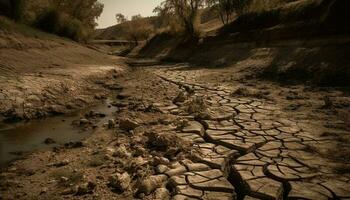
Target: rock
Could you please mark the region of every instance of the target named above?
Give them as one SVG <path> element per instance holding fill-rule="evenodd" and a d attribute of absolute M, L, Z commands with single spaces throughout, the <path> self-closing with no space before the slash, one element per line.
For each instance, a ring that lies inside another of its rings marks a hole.
<path fill-rule="evenodd" d="M 124 108 L 128 106 L 128 103 L 124 102 L 112 102 L 111 105 L 115 107 L 122 108 Z"/>
<path fill-rule="evenodd" d="M 126 145 L 121 144 L 123 145 L 119 145 L 121 146 L 117 149 L 116 150 L 113 154 L 112 156 L 122 158 L 127 158 L 131 157 L 131 153 L 127 151 L 126 147 L 124 146 Z"/>
<path fill-rule="evenodd" d="M 81 196 L 82 195 L 88 194 L 92 194 L 94 189 L 95 189 L 96 185 L 95 183 L 91 182 L 86 182 L 88 183 L 84 183 L 78 186 L 75 195 Z"/>
<path fill-rule="evenodd" d="M 69 161 L 68 160 L 64 160 L 53 164 L 51 165 L 57 167 L 62 167 L 68 165 L 69 163 Z"/>
<path fill-rule="evenodd" d="M 69 178 L 63 176 L 61 177 L 60 178 L 61 183 L 62 182 L 66 182 L 69 181 Z"/>
<path fill-rule="evenodd" d="M 76 193 L 76 190 L 73 188 L 68 188 L 64 190 L 59 194 L 64 195 L 70 195 Z"/>
<path fill-rule="evenodd" d="M 129 187 L 131 182 L 131 179 L 128 173 L 126 172 L 122 173 L 124 174 L 118 173 L 113 175 L 109 177 L 109 181 L 108 185 L 114 189 L 115 189 L 122 192 L 127 191 Z"/>
<path fill-rule="evenodd" d="M 141 156 L 134 158 L 132 161 L 133 165 L 136 167 L 142 166 L 148 163 L 149 162 L 142 157 Z"/>
<path fill-rule="evenodd" d="M 148 151 L 144 148 L 140 146 L 136 146 L 134 152 L 134 157 L 140 156 L 144 156 L 147 152 Z"/>
<path fill-rule="evenodd" d="M 80 121 L 80 125 L 85 125 L 89 123 L 90 121 L 87 119 L 84 118 L 80 119 L 79 123 Z"/>
<path fill-rule="evenodd" d="M 123 93 L 119 93 L 117 96 L 117 99 L 121 99 L 120 100 L 129 98 L 131 96 L 129 94 L 122 92 Z"/>
<path fill-rule="evenodd" d="M 122 119 L 119 121 L 119 125 L 120 129 L 127 131 L 133 130 L 139 126 L 139 124 L 135 121 L 132 120 L 128 118 L 124 119 Z"/>
<path fill-rule="evenodd" d="M 159 200 L 166 200 L 170 199 L 170 195 L 169 191 L 165 188 L 161 187 L 163 188 L 160 188 L 156 189 L 154 193 L 155 193 L 154 198 L 154 199 Z"/>
<path fill-rule="evenodd" d="M 50 113 L 57 114 L 65 114 L 67 112 L 65 107 L 60 105 L 51 105 L 48 109 Z"/>
<path fill-rule="evenodd" d="M 52 139 L 52 138 L 49 138 L 45 139 L 44 143 L 48 145 L 51 144 L 55 144 L 56 143 L 55 140 Z"/>
<path fill-rule="evenodd" d="M 188 122 L 186 126 L 183 127 L 182 132 L 189 133 L 195 133 L 203 137 L 204 135 L 205 130 L 203 126 L 199 122 L 195 121 L 191 121 L 189 122 Z"/>
<path fill-rule="evenodd" d="M 39 102 L 42 100 L 36 95 L 32 95 L 34 94 L 30 95 L 26 98 L 28 100 L 26 101 L 35 102 Z"/>
<path fill-rule="evenodd" d="M 170 169 L 165 165 L 158 165 L 155 169 L 156 173 L 159 174 L 163 174 Z"/>
<path fill-rule="evenodd" d="M 160 164 L 166 165 L 170 163 L 169 159 L 168 159 L 164 157 L 155 156 L 154 158 L 153 165 L 154 166 L 156 166 Z"/>
<path fill-rule="evenodd" d="M 116 124 L 114 119 L 109 119 L 108 124 L 108 128 L 111 129 L 115 127 L 115 123 Z"/>
<path fill-rule="evenodd" d="M 85 117 L 88 118 L 102 118 L 106 117 L 106 114 L 99 112 L 93 111 L 93 110 L 85 114 Z"/>
<path fill-rule="evenodd" d="M 186 101 L 188 97 L 187 98 L 187 93 L 183 91 L 179 92 L 179 93 L 173 100 L 174 105 L 175 104 L 178 103 L 182 103 Z"/>
<path fill-rule="evenodd" d="M 68 142 L 70 143 L 66 143 L 65 142 L 64 147 L 68 149 L 79 148 L 84 147 L 84 146 L 83 142 Z"/>
<path fill-rule="evenodd" d="M 150 194 L 158 188 L 162 186 L 163 183 L 167 180 L 167 176 L 165 175 L 154 175 L 145 179 L 138 184 L 139 185 L 138 192 L 136 192 L 140 194 L 143 193 L 146 195 L 148 195 Z"/>
<path fill-rule="evenodd" d="M 176 168 L 170 170 L 166 172 L 166 176 L 167 175 L 170 177 L 180 175 L 188 171 L 187 170 L 184 166 L 183 166 L 181 165 Z"/>
<path fill-rule="evenodd" d="M 40 195 L 44 194 L 48 192 L 48 188 L 47 187 L 43 187 L 40 192 Z"/>

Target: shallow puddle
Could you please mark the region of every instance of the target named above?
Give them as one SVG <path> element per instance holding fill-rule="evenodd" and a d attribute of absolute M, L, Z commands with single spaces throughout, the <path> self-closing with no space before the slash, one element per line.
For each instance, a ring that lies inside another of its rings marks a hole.
<path fill-rule="evenodd" d="M 106 117 L 102 118 L 97 125 L 100 125 L 107 122 L 113 115 L 113 113 L 117 111 L 117 107 L 110 106 L 112 99 L 108 99 L 100 104 L 69 115 L 56 116 L 38 120 L 33 120 L 29 122 L 23 122 L 12 124 L 0 124 L 0 167 L 2 167 L 14 160 L 21 158 L 27 154 L 34 151 L 47 149 L 67 143 L 81 141 L 90 135 L 94 131 L 84 131 L 71 125 L 74 120 L 78 120 L 87 112 L 93 110 L 106 115 Z M 48 138 L 51 138 L 57 143 L 48 145 L 43 142 Z"/>

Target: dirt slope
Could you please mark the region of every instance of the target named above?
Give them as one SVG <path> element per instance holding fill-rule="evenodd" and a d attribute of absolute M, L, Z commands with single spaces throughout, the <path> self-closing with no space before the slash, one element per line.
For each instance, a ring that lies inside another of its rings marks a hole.
<path fill-rule="evenodd" d="M 120 73 L 123 69 L 118 59 L 99 52 L 91 48 L 86 47 L 74 42 L 52 36 L 48 38 L 36 38 L 25 36 L 19 33 L 2 31 L 0 33 L 0 94 L 0 118 L 13 120 L 34 118 L 41 117 L 54 113 L 66 113 L 85 106 L 95 101 L 94 96 L 98 99 L 106 95 L 106 91 L 103 85 L 107 84 L 109 78 Z"/>

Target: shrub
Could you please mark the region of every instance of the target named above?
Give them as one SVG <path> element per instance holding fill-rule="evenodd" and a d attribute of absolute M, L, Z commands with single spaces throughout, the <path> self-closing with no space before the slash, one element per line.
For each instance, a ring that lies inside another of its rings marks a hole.
<path fill-rule="evenodd" d="M 64 22 L 60 27 L 60 29 L 58 33 L 57 34 L 61 36 L 70 38 L 76 41 L 83 42 L 81 41 L 86 41 L 89 35 L 87 31 L 85 29 L 83 25 L 79 20 L 75 19 L 69 20 L 69 18 L 67 17 L 63 19 L 63 23 Z"/>
<path fill-rule="evenodd" d="M 53 8 L 51 8 L 46 11 L 39 16 L 35 24 L 36 27 L 44 31 L 51 33 L 56 34 L 63 37 L 66 37 L 79 42 L 86 41 L 89 35 L 89 31 L 87 31 L 87 29 L 82 23 L 82 22 L 77 19 L 72 18 L 69 16 L 65 14 L 60 13 L 57 9 Z"/>
<path fill-rule="evenodd" d="M 35 23 L 35 26 L 40 29 L 47 32 L 52 33 L 56 33 L 60 30 L 61 24 L 63 24 L 62 20 L 62 16 L 56 9 L 52 8 L 51 8 L 39 15 Z"/>
<path fill-rule="evenodd" d="M 282 6 L 276 6 L 277 4 L 273 4 L 274 6 L 268 7 L 267 5 L 263 6 L 250 5 L 249 12 L 244 13 L 241 15 L 227 27 L 226 27 L 221 31 L 227 32 L 231 32 L 248 31 L 258 29 L 267 28 L 281 24 L 287 24 L 299 22 L 307 23 L 313 21 L 319 21 L 322 15 L 330 4 L 326 1 L 318 0 L 309 0 L 311 1 L 294 2 L 285 4 Z"/>

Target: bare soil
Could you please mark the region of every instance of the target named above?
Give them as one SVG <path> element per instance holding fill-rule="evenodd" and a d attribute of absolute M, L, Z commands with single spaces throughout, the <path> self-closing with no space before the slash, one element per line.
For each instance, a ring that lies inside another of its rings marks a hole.
<path fill-rule="evenodd" d="M 187 64 L 167 64 L 152 66 L 143 66 L 153 62 L 139 60 L 127 62 L 142 67 L 133 67 L 126 73 L 114 79 L 113 83 L 124 89 L 117 95 L 118 101 L 115 105 L 120 109 L 108 124 L 98 126 L 93 135 L 76 148 L 66 147 L 55 148 L 51 151 L 37 152 L 25 159 L 14 162 L 1 173 L 1 183 L 0 187 L 3 199 L 169 199 L 247 199 L 251 198 L 264 199 L 300 198 L 311 199 L 339 199 L 348 198 L 350 181 L 349 170 L 350 158 L 348 109 L 348 98 L 343 92 L 335 90 L 328 91 L 302 86 L 281 86 L 271 82 L 252 79 L 241 79 L 255 70 L 231 68 L 212 69 L 193 67 Z M 329 97 L 331 103 L 325 100 L 325 96 Z M 338 113 L 345 112 L 342 119 Z"/>
<path fill-rule="evenodd" d="M 41 118 L 53 114 L 61 114 L 71 112 L 89 105 L 95 101 L 106 97 L 109 89 L 113 89 L 113 85 L 108 84 L 110 80 L 122 73 L 125 69 L 120 58 L 109 56 L 96 50 L 96 48 L 88 48 L 76 43 L 62 39 L 55 38 L 45 40 L 26 37 L 19 34 L 2 32 L 0 34 L 0 103 L 0 120 L 16 121 L 37 118 Z"/>
<path fill-rule="evenodd" d="M 83 142 L 66 144 L 49 150 L 34 152 L 25 158 L 11 163 L 8 167 L 2 169 L 0 175 L 0 199 L 183 199 L 350 199 L 350 116 L 350 98 L 344 88 L 323 88 L 302 84 L 286 85 L 259 78 L 256 73 L 269 66 L 274 57 L 269 48 L 252 48 L 247 56 L 241 57 L 247 51 L 238 52 L 240 59 L 231 57 L 216 61 L 218 67 L 202 62 L 194 65 L 186 63 L 163 63 L 153 60 L 127 60 L 102 54 L 103 48 L 96 50 L 64 42 L 51 41 L 43 43 L 53 45 L 43 49 L 38 47 L 18 49 L 7 46 L 1 49 L 1 60 L 7 73 L 1 86 L 3 97 L 10 97 L 0 103 L 4 119 L 30 119 L 43 115 L 65 113 L 85 106 L 109 95 L 116 97 L 116 101 L 109 104 L 117 110 L 104 125 L 93 119 L 96 115 L 87 113 L 90 118 L 71 123 L 84 131 L 89 126 L 95 132 Z M 193 57 L 206 58 L 203 51 Z M 7 36 L 22 41 L 26 38 Z M 232 49 L 225 45 L 222 51 Z"/>

